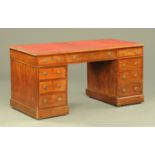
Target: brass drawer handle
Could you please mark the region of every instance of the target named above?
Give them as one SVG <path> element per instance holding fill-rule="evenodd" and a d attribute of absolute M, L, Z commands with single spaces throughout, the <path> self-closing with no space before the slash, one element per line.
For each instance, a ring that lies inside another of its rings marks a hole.
<path fill-rule="evenodd" d="M 43 72 L 43 75 L 47 76 L 48 74 L 48 72 Z"/>
<path fill-rule="evenodd" d="M 62 97 L 58 97 L 57 99 L 58 101 L 62 101 Z"/>
<path fill-rule="evenodd" d="M 43 103 L 48 103 L 48 99 L 46 98 L 44 98 L 43 101 Z"/>
<path fill-rule="evenodd" d="M 59 57 L 57 58 L 60 63 L 62 60 L 62 59 L 63 58 Z"/>
<path fill-rule="evenodd" d="M 57 59 L 60 63 L 62 61 L 62 57 L 57 57 Z M 54 57 L 51 57 L 51 61 L 54 61 L 55 60 Z"/>
<path fill-rule="evenodd" d="M 125 73 L 122 77 L 124 80 L 126 79 L 126 75 Z"/>
<path fill-rule="evenodd" d="M 57 84 L 57 88 L 62 88 L 62 85 L 61 84 Z"/>
<path fill-rule="evenodd" d="M 51 57 L 51 61 L 54 61 L 54 57 Z"/>
<path fill-rule="evenodd" d="M 125 87 L 124 89 L 123 87 L 122 92 L 125 93 L 126 91 Z"/>
<path fill-rule="evenodd" d="M 47 90 L 48 88 L 47 84 L 46 86 L 45 84 L 43 87 L 44 90 Z"/>
<path fill-rule="evenodd" d="M 111 56 L 112 54 L 111 50 L 110 52 L 109 50 L 108 55 Z"/>
<path fill-rule="evenodd" d="M 49 61 L 47 59 L 43 59 L 43 62 L 46 63 Z"/>
<path fill-rule="evenodd" d="M 136 72 L 134 75 L 135 79 L 138 75 Z"/>
<path fill-rule="evenodd" d="M 135 60 L 134 65 L 137 65 L 139 63 L 136 61 Z"/>
<path fill-rule="evenodd" d="M 57 74 L 61 74 L 61 71 L 59 70 L 57 70 Z"/>
<path fill-rule="evenodd" d="M 125 67 L 126 67 L 126 64 L 124 62 L 122 66 Z"/>
<path fill-rule="evenodd" d="M 74 55 L 73 54 L 72 59 L 76 60 L 74 59 L 77 59 L 77 57 L 78 56 Z"/>
<path fill-rule="evenodd" d="M 137 85 L 136 87 L 135 85 L 134 90 L 137 91 L 138 89 Z"/>

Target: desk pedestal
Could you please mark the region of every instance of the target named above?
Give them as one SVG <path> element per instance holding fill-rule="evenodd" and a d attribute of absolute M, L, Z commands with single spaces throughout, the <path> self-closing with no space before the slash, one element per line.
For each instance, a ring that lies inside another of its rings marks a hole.
<path fill-rule="evenodd" d="M 98 62 L 92 62 L 87 64 L 88 74 L 88 87 L 86 90 L 86 94 L 90 97 L 96 99 L 118 106 L 140 103 L 144 101 L 143 92 L 143 80 L 142 82 L 143 76 L 142 69 L 143 63 L 143 59 L 142 57 L 138 57 L 136 58 L 129 58 L 110 61 Z"/>

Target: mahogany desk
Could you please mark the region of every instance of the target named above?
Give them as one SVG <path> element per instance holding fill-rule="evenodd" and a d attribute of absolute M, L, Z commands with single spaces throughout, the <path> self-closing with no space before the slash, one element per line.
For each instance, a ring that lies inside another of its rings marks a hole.
<path fill-rule="evenodd" d="M 86 94 L 90 97 L 118 106 L 140 103 L 144 100 L 143 93 L 143 44 L 113 39 L 109 39 L 107 40 L 81 41 L 77 42 L 54 43 L 23 45 L 17 45 L 10 47 L 11 67 L 11 106 L 37 119 L 38 119 L 67 114 L 70 111 L 67 103 L 67 71 L 67 64 L 87 62 L 87 74 L 88 76 Z"/>

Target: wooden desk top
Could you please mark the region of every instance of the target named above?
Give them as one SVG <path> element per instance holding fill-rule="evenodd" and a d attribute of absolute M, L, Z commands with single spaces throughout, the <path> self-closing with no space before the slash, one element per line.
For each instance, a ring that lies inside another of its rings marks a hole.
<path fill-rule="evenodd" d="M 125 41 L 114 39 L 103 39 L 101 40 L 92 40 L 71 42 L 53 43 L 38 44 L 20 45 L 15 45 L 10 47 L 10 49 L 11 49 L 25 53 L 35 56 L 43 56 L 55 54 L 64 54 L 71 53 L 84 52 L 102 50 L 119 49 L 123 48 L 136 47 L 142 47 L 143 45 L 143 44 L 132 42 Z"/>

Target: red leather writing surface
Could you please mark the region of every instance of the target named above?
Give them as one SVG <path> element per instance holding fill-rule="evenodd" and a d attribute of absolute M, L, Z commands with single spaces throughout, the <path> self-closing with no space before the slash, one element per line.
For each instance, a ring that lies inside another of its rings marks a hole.
<path fill-rule="evenodd" d="M 15 50 L 23 52 L 31 55 L 38 56 L 45 55 L 58 54 L 71 53 L 84 51 L 83 52 L 94 50 L 105 50 L 117 48 L 132 47 L 144 46 L 142 44 L 131 42 L 114 39 L 105 39 L 107 40 L 102 39 L 104 40 L 99 40 L 83 41 L 71 42 L 55 43 L 37 44 L 23 45 L 19 45 L 11 46 L 10 48 Z"/>

